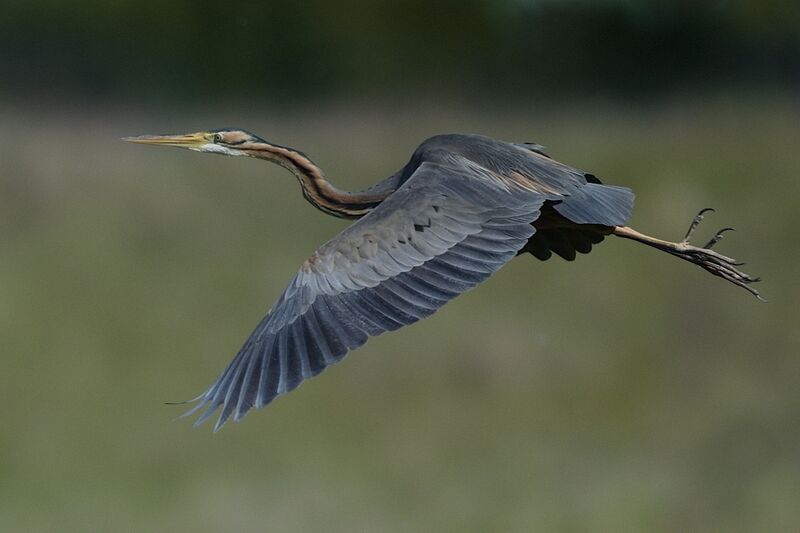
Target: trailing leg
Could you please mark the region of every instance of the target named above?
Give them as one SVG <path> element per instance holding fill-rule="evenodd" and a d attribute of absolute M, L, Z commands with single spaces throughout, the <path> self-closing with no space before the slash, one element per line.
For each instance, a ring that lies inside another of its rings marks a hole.
<path fill-rule="evenodd" d="M 755 278 L 737 269 L 742 263 L 718 253 L 712 250 L 713 246 L 722 239 L 725 232 L 734 230 L 731 228 L 725 228 L 717 232 L 714 237 L 703 246 L 699 247 L 690 244 L 690 239 L 697 227 L 703 219 L 705 213 L 714 209 L 707 208 L 702 210 L 693 220 L 683 240 L 679 242 L 672 242 L 650 237 L 626 226 L 618 226 L 613 229 L 612 233 L 617 236 L 633 240 L 661 250 L 698 265 L 712 274 L 720 277 L 748 291 L 759 299 L 765 301 L 763 297 L 750 284 L 760 281 L 760 278 Z"/>

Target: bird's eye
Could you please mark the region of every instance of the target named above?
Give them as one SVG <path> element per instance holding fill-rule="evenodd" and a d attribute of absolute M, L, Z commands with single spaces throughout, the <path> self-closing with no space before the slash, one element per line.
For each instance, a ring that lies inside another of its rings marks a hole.
<path fill-rule="evenodd" d="M 223 138 L 223 136 L 219 133 L 215 133 L 213 136 L 213 141 L 216 143 L 222 142 Z"/>

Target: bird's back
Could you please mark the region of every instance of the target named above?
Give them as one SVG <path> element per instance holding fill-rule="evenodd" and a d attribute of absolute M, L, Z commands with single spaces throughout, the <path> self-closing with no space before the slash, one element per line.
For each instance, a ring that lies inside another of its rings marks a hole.
<path fill-rule="evenodd" d="M 611 227 L 624 224 L 631 214 L 634 198 L 633 192 L 628 188 L 604 185 L 593 175 L 559 162 L 544 154 L 540 145 L 532 143 L 513 143 L 475 134 L 443 134 L 429 138 L 419 145 L 401 174 L 402 181 L 410 177 L 422 163 L 429 162 L 457 168 L 468 167 L 472 170 L 481 169 L 492 178 L 516 184 L 526 189 L 532 189 L 545 195 L 556 211 L 570 221 L 577 224 L 596 224 Z"/>

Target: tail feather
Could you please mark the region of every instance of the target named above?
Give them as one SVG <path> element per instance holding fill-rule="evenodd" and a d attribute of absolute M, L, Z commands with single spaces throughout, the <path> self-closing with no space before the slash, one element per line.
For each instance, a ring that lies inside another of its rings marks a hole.
<path fill-rule="evenodd" d="M 554 206 L 555 210 L 571 221 L 578 224 L 597 224 L 611 227 L 624 225 L 630 217 L 634 202 L 634 193 L 629 188 L 591 183 L 587 183 L 576 192 Z"/>

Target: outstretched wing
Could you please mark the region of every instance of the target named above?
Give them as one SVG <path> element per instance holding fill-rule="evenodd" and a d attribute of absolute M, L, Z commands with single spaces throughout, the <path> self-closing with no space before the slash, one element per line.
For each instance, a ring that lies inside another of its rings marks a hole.
<path fill-rule="evenodd" d="M 531 224 L 538 216 L 545 195 L 466 165 L 423 163 L 405 183 L 382 204 L 318 249 L 303 265 L 272 309 L 267 313 L 235 357 L 210 388 L 196 399 L 197 403 L 186 415 L 206 409 L 195 424 L 201 424 L 221 407 L 215 431 L 233 414 L 238 421 L 253 407 L 260 408 L 342 358 L 349 351 L 365 343 L 368 337 L 405 326 L 430 315 L 448 301 L 488 278 L 519 251 L 535 231 Z"/>

